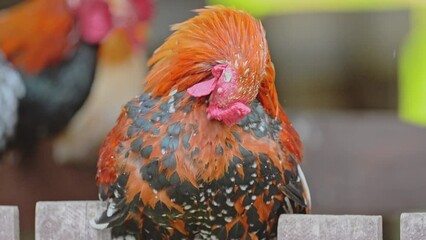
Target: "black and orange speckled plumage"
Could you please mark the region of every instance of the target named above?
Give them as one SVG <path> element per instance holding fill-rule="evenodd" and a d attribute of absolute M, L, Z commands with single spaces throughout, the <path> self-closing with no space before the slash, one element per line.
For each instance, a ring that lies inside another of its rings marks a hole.
<path fill-rule="evenodd" d="M 309 213 L 309 197 L 299 165 L 302 158 L 300 140 L 279 104 L 274 83 L 274 69 L 270 59 L 263 29 L 260 23 L 248 14 L 240 11 L 221 7 L 213 7 L 199 10 L 199 15 L 172 28 L 176 31 L 154 54 L 150 61 L 152 68 L 145 80 L 145 93 L 126 104 L 116 125 L 110 133 L 101 149 L 98 165 L 97 182 L 100 187 L 100 198 L 109 200 L 109 208 L 93 223 L 97 227 L 114 227 L 123 225 L 141 239 L 268 239 L 275 234 L 278 217 L 280 213 Z M 237 69 L 241 90 L 236 93 L 251 97 L 250 113 L 237 124 L 227 125 L 219 121 L 208 119 L 206 113 L 208 96 L 196 98 L 185 92 L 189 87 L 210 77 L 213 66 L 225 62 Z"/>

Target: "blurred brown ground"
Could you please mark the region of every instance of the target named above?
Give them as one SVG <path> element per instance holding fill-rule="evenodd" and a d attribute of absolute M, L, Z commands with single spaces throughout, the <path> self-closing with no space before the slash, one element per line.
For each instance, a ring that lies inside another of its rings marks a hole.
<path fill-rule="evenodd" d="M 50 158 L 50 148 L 48 143 L 44 143 L 32 159 L 25 159 L 26 162 L 18 165 L 7 163 L 0 163 L 0 174 L 1 178 L 0 185 L 0 205 L 17 205 L 19 208 L 19 212 L 21 235 L 21 239 L 34 239 L 35 209 L 35 202 L 40 201 L 69 200 L 97 200 L 97 189 L 95 185 L 95 175 L 96 173 L 95 166 L 59 166 Z"/>

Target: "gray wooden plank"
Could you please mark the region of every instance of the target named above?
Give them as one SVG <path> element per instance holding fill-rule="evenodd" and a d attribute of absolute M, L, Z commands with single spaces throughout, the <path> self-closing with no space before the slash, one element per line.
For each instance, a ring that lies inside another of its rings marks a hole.
<path fill-rule="evenodd" d="M 0 239 L 19 240 L 19 211 L 17 206 L 0 206 Z"/>
<path fill-rule="evenodd" d="M 278 228 L 278 240 L 343 240 L 382 240 L 382 216 L 341 215 L 299 215 L 285 214 L 280 216 Z"/>
<path fill-rule="evenodd" d="M 401 213 L 400 230 L 400 239 L 403 240 L 415 240 L 426 239 L 426 213 L 403 213 L 402 215 Z"/>
<path fill-rule="evenodd" d="M 36 207 L 36 240 L 65 239 L 96 240 L 106 240 L 111 239 L 111 233 L 109 229 L 100 231 L 90 228 L 89 221 L 96 216 L 96 213 L 101 211 L 102 203 L 98 201 L 58 201 L 56 202 L 37 202 Z"/>

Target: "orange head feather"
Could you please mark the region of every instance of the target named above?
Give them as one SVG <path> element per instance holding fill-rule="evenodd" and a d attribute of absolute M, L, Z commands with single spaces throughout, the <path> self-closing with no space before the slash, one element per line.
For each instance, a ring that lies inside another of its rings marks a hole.
<path fill-rule="evenodd" d="M 228 124 L 234 124 L 240 120 L 251 110 L 244 106 L 249 104 L 256 98 L 262 103 L 266 111 L 272 116 L 281 120 L 283 129 L 280 139 L 285 148 L 292 152 L 297 161 L 301 160 L 301 143 L 298 135 L 292 126 L 279 103 L 274 83 L 275 71 L 271 61 L 263 27 L 260 22 L 247 13 L 239 10 L 217 6 L 196 10 L 198 15 L 182 23 L 173 25 L 172 30 L 176 31 L 154 53 L 148 63 L 152 68 L 145 79 L 145 91 L 150 92 L 155 96 L 165 95 L 174 89 L 181 91 L 187 89 L 189 94 L 198 97 L 209 96 L 209 106 L 206 111 L 210 119 L 222 120 Z"/>
<path fill-rule="evenodd" d="M 245 95 L 251 99 L 255 97 L 261 81 L 266 74 L 265 70 L 268 53 L 264 31 L 260 22 L 245 12 L 222 7 L 211 7 L 197 10 L 199 15 L 182 23 L 172 26 L 173 33 L 162 46 L 157 49 L 148 63 L 152 68 L 145 80 L 147 91 L 151 91 L 156 95 L 166 94 L 170 89 L 175 88 L 179 90 L 184 90 L 205 79 L 211 75 L 212 68 L 216 65 L 225 63 L 233 67 L 239 77 L 239 84 L 244 91 L 238 92 L 239 95 Z"/>

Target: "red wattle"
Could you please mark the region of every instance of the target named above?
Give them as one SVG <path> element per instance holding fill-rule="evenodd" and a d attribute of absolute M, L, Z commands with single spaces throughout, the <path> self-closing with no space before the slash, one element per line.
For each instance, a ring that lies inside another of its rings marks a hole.
<path fill-rule="evenodd" d="M 247 115 L 251 112 L 251 109 L 245 104 L 241 102 L 236 102 L 231 104 L 231 105 L 224 109 L 220 108 L 213 104 L 210 104 L 207 108 L 207 115 L 208 119 L 215 119 L 223 122 L 228 125 L 236 124 L 240 121 Z"/>

